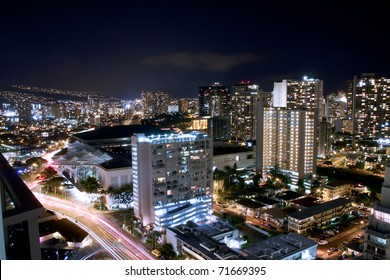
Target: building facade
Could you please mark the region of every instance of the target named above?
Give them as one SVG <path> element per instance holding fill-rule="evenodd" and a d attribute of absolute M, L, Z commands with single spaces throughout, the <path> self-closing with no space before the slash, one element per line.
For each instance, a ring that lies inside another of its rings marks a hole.
<path fill-rule="evenodd" d="M 330 223 L 334 218 L 350 213 L 352 205 L 352 203 L 350 200 L 343 198 L 338 198 L 303 210 L 292 213 L 287 216 L 288 220 L 288 230 L 292 232 L 296 232 L 299 234 L 305 233 L 314 228 L 323 226 Z"/>
<path fill-rule="evenodd" d="M 244 250 L 245 255 L 247 255 L 246 259 L 265 260 L 315 260 L 317 253 L 317 242 L 296 233 L 290 233 L 286 234 L 281 234 L 271 238 L 259 242 L 251 246 Z"/>
<path fill-rule="evenodd" d="M 12 168 L 2 154 L 0 154 L 0 191 L 2 214 L 0 221 L 2 228 L 0 236 L 0 259 L 15 260 L 41 260 L 41 254 L 39 226 L 39 217 L 44 214 L 44 208 L 34 195 L 25 184 L 22 180 Z"/>
<path fill-rule="evenodd" d="M 359 78 L 355 77 L 349 84 L 349 89 L 347 95 L 348 115 L 352 116 L 353 133 L 355 137 L 359 137 L 374 138 L 378 139 L 383 138 L 390 138 L 390 79 L 384 77 L 380 78 L 376 78 L 374 73 L 365 73 Z"/>
<path fill-rule="evenodd" d="M 150 119 L 154 118 L 159 115 L 168 113 L 168 107 L 170 100 L 170 98 L 168 94 L 163 92 L 157 91 L 159 92 L 142 92 L 141 96 L 144 110 L 144 118 L 146 119 Z"/>
<path fill-rule="evenodd" d="M 132 183 L 132 174 L 131 161 L 123 158 L 115 158 L 104 162 L 97 165 L 97 169 L 98 179 L 101 186 L 105 191 L 110 187 L 115 188 L 113 189 L 118 189 L 131 183 Z"/>
<path fill-rule="evenodd" d="M 319 123 L 325 115 L 325 111 L 324 107 L 325 101 L 323 95 L 323 80 L 305 77 L 301 80 L 282 80 L 282 82 L 274 82 L 273 99 L 273 106 L 283 108 L 290 110 L 308 111 L 314 114 L 314 144 L 316 148 L 318 144 Z M 318 149 L 315 149 L 315 156 L 317 156 Z"/>
<path fill-rule="evenodd" d="M 326 184 L 324 188 L 322 190 L 322 197 L 324 201 L 330 201 L 340 197 L 350 197 L 353 188 L 352 184 L 348 183 L 344 183 L 340 184 Z"/>
<path fill-rule="evenodd" d="M 152 224 L 157 228 L 164 228 L 184 223 L 189 220 L 197 221 L 204 220 L 212 212 L 212 185 L 213 181 L 212 164 L 212 140 L 207 134 L 192 133 L 190 134 L 173 134 L 145 136 L 145 134 L 135 134 L 132 138 L 132 154 L 134 209 L 134 213 L 144 226 Z"/>
<path fill-rule="evenodd" d="M 230 98 L 230 90 L 228 86 L 224 86 L 217 83 L 212 84 L 214 85 L 207 86 L 203 86 L 199 87 L 199 117 L 205 117 L 226 116 L 230 116 L 231 111 L 230 108 L 231 103 Z"/>
<path fill-rule="evenodd" d="M 266 172 L 277 165 L 283 170 L 291 173 L 293 179 L 298 180 L 315 173 L 316 161 L 316 152 L 317 148 L 315 138 L 315 113 L 311 111 L 299 110 L 288 110 L 283 108 L 265 107 L 263 110 L 263 121 L 258 121 L 258 127 L 259 133 L 262 133 L 262 141 L 258 141 L 256 146 L 257 170 Z"/>
<path fill-rule="evenodd" d="M 212 135 L 214 140 L 227 140 L 231 138 L 231 117 L 229 116 L 215 116 L 217 117 L 212 117 L 207 119 L 208 125 L 207 123 L 208 129 L 208 133 Z"/>
<path fill-rule="evenodd" d="M 257 120 L 258 102 L 260 99 L 264 101 L 264 103 L 271 103 L 271 93 L 267 92 L 262 92 L 257 84 L 252 83 L 248 82 L 242 82 L 233 86 L 232 101 L 232 137 L 243 140 L 252 140 L 256 139 L 256 134 L 257 128 L 256 126 Z"/>
<path fill-rule="evenodd" d="M 304 77 L 302 80 L 284 80 L 281 82 L 274 82 L 273 101 L 273 107 L 282 107 L 293 110 L 303 110 L 316 111 L 317 116 L 318 118 L 324 116 L 320 113 L 321 105 L 323 98 L 323 82 L 322 80 Z"/>
<path fill-rule="evenodd" d="M 373 260 L 390 260 L 390 162 L 387 162 L 385 169 L 385 178 L 382 186 L 381 197 L 381 204 L 373 206 L 371 214 L 369 218 L 369 225 L 365 228 L 364 241 L 364 245 L 363 258 Z"/>
<path fill-rule="evenodd" d="M 320 158 L 324 158 L 331 153 L 332 149 L 331 137 L 332 135 L 332 128 L 330 123 L 328 122 L 326 117 L 323 117 L 319 124 L 318 145 L 318 151 L 317 156 Z"/>

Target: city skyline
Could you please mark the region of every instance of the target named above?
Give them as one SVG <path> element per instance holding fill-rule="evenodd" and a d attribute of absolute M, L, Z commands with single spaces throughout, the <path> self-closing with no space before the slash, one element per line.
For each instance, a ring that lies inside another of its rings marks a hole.
<path fill-rule="evenodd" d="M 304 75 L 323 80 L 325 95 L 340 89 L 346 89 L 347 81 L 362 73 L 373 72 L 379 77 L 388 75 L 389 54 L 380 40 L 385 28 L 385 12 L 380 1 L 375 1 L 366 6 L 329 3 L 315 6 L 299 3 L 278 3 L 279 5 L 249 1 L 238 4 L 229 4 L 218 1 L 208 2 L 140 2 L 107 4 L 99 2 L 74 4 L 68 2 L 52 4 L 43 3 L 21 3 L 15 2 L 2 4 L 5 15 L 1 17 L 3 41 L 0 48 L 2 66 L 0 84 L 2 88 L 10 84 L 20 84 L 69 90 L 98 92 L 104 95 L 130 99 L 139 98 L 142 91 L 165 91 L 173 97 L 197 97 L 197 87 L 219 82 L 223 85 L 232 85 L 244 80 L 250 80 L 264 90 L 271 91 L 274 83 L 286 79 L 301 79 Z"/>

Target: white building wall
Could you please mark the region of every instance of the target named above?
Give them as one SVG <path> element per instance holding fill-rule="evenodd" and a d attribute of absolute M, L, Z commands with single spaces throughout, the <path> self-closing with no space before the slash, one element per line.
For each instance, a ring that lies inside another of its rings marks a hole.
<path fill-rule="evenodd" d="M 213 157 L 214 163 L 214 168 L 215 166 L 218 170 L 222 170 L 227 166 L 233 167 L 236 162 L 236 164 L 238 169 L 243 168 L 247 168 L 254 167 L 255 163 L 255 154 L 254 150 L 249 152 L 244 152 L 228 154 L 221 155 L 215 156 Z"/>
<path fill-rule="evenodd" d="M 273 106 L 276 107 L 287 107 L 287 80 L 282 80 L 282 82 L 274 82 L 273 97 Z"/>
<path fill-rule="evenodd" d="M 139 218 L 144 226 L 153 223 L 154 223 L 153 194 L 152 183 L 152 152 L 150 146 L 151 144 L 147 142 L 142 142 L 138 143 L 137 139 L 134 135 L 132 138 L 132 146 L 133 186 L 134 208 L 134 212 L 135 216 Z"/>
<path fill-rule="evenodd" d="M 170 226 L 191 220 L 195 221 L 210 214 L 212 209 L 212 202 L 211 198 L 213 177 L 212 170 L 212 139 L 206 135 L 186 134 L 176 134 L 148 137 L 142 134 L 136 134 L 132 139 L 132 154 L 134 201 L 134 215 L 141 220 L 143 225 L 153 223 L 157 228 Z"/>
<path fill-rule="evenodd" d="M 99 166 L 98 167 L 97 169 L 98 173 L 99 181 L 103 189 L 107 190 L 110 186 L 114 188 L 119 188 L 127 184 L 132 183 L 132 169 L 130 166 L 129 168 L 113 169 L 107 170 Z M 116 180 L 117 184 L 113 184 Z"/>

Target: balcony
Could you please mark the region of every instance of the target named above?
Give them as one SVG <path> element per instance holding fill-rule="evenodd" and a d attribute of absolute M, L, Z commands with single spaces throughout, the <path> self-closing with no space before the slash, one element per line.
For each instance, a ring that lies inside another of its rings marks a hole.
<path fill-rule="evenodd" d="M 368 249 L 363 252 L 367 253 L 365 254 L 372 255 L 374 260 L 385 260 L 385 257 L 387 257 L 383 254 L 378 254 L 373 250 L 368 250 Z"/>

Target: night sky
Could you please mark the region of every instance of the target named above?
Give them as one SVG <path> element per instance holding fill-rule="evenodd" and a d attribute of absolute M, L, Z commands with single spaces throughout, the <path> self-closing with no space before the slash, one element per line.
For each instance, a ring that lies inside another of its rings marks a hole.
<path fill-rule="evenodd" d="M 338 1 L 313 1 L 309 2 L 255 1 L 106 1 L 0 1 L 0 91 L 10 84 L 20 84 L 74 90 L 88 91 L 128 99 L 139 98 L 141 92 L 159 90 L 168 92 L 172 97 L 197 97 L 197 87 L 218 82 L 225 85 L 232 85 L 246 79 L 259 84 L 262 89 L 272 91 L 274 81 L 285 79 L 301 79 L 304 75 L 324 80 L 325 94 L 345 87 L 347 80 L 366 72 L 374 73 L 378 76 L 390 77 L 389 32 L 389 14 L 384 1 L 367 1 L 362 5 L 355 1 L 349 6 Z"/>

